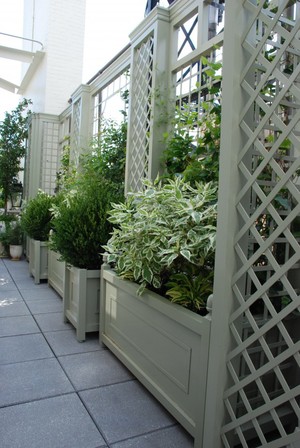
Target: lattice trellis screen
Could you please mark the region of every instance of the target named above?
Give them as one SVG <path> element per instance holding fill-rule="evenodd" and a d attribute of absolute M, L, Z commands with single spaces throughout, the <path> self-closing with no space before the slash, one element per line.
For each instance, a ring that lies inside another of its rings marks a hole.
<path fill-rule="evenodd" d="M 81 111 L 81 98 L 79 98 L 75 103 L 73 107 L 72 122 L 73 122 L 72 135 L 71 139 L 72 141 L 72 151 L 71 158 L 75 165 L 76 167 L 79 163 L 80 147 L 80 133 Z"/>
<path fill-rule="evenodd" d="M 151 92 L 152 88 L 153 66 L 154 38 L 151 34 L 147 40 L 142 43 L 134 52 L 131 88 L 131 121 L 132 125 L 129 145 L 130 151 L 129 159 L 130 167 L 128 170 L 127 187 L 127 191 L 136 191 L 140 189 L 141 185 L 141 179 L 146 178 L 148 174 L 149 150 L 150 141 L 149 136 L 151 121 L 151 109 L 152 101 Z"/>
<path fill-rule="evenodd" d="M 28 132 L 28 136 L 26 154 L 25 158 L 24 175 L 24 179 L 23 196 L 24 198 L 28 198 L 29 192 L 30 174 L 31 164 L 30 150 L 32 143 L 32 123 L 29 124 Z"/>
<path fill-rule="evenodd" d="M 42 146 L 41 150 L 42 154 L 41 159 L 40 182 L 40 188 L 44 191 L 49 194 L 54 194 L 55 189 L 56 185 L 56 174 L 58 170 L 59 162 L 59 123 L 48 122 L 44 121 L 42 127 Z"/>
<path fill-rule="evenodd" d="M 240 220 L 240 227 L 235 239 L 235 248 L 239 266 L 233 280 L 233 287 L 236 303 L 235 309 L 230 318 L 230 327 L 233 343 L 233 347 L 228 356 L 228 366 L 231 382 L 224 395 L 228 419 L 222 430 L 222 439 L 225 447 L 290 447 L 292 442 L 300 443 L 300 433 L 296 431 L 300 420 L 300 249 L 299 244 L 300 238 L 300 153 L 300 91 L 299 87 L 300 61 L 300 20 L 299 7 L 296 1 L 254 1 L 246 0 L 243 7 L 248 10 L 250 19 L 242 42 L 246 55 L 247 63 L 242 74 L 241 85 L 246 99 L 240 121 L 245 144 L 240 152 L 238 164 L 243 186 L 238 196 L 236 204 Z"/>

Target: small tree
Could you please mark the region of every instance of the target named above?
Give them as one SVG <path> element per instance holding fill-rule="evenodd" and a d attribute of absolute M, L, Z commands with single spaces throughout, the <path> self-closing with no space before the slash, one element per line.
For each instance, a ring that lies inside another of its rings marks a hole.
<path fill-rule="evenodd" d="M 23 99 L 15 109 L 10 113 L 6 111 L 4 120 L 0 125 L 0 188 L 2 192 L 2 196 L 4 201 L 5 213 L 7 212 L 7 201 L 12 198 L 12 194 L 14 191 L 14 187 L 19 184 L 18 175 L 21 170 L 21 161 L 25 154 L 26 149 L 25 142 L 28 135 L 27 121 L 31 112 L 28 109 L 30 104 L 32 104 L 31 100 Z"/>

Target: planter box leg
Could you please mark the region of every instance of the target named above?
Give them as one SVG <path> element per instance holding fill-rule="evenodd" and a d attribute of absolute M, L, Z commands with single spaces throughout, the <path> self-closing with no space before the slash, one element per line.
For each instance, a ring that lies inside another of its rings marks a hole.
<path fill-rule="evenodd" d="M 85 341 L 86 337 L 85 326 L 86 328 L 86 314 L 87 298 L 86 294 L 87 272 L 86 270 L 80 270 L 79 273 L 79 283 L 80 287 L 79 292 L 79 298 L 80 298 L 78 306 L 79 306 L 78 319 L 76 331 L 77 340 L 81 342 Z"/>
<path fill-rule="evenodd" d="M 63 319 L 64 323 L 68 323 L 68 320 L 66 316 L 66 311 L 69 307 L 70 297 L 70 293 L 68 285 L 69 285 L 70 281 L 70 271 L 68 270 L 66 264 L 65 266 L 65 277 L 63 295 Z"/>
<path fill-rule="evenodd" d="M 40 254 L 41 249 L 40 244 L 36 243 L 34 243 L 34 250 L 35 256 L 34 254 L 35 264 L 35 277 L 34 275 L 35 284 L 40 284 L 40 262 L 41 252 Z"/>

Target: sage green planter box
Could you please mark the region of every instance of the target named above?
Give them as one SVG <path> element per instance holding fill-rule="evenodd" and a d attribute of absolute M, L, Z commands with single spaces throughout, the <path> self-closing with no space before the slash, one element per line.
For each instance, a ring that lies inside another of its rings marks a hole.
<path fill-rule="evenodd" d="M 29 238 L 29 270 L 30 274 L 34 277 L 35 284 L 39 284 L 41 279 L 48 279 L 48 243 L 33 239 Z"/>
<path fill-rule="evenodd" d="M 60 261 L 60 254 L 48 248 L 48 283 L 62 298 L 63 296 L 64 287 L 65 267 L 66 265 L 64 261 Z"/>
<path fill-rule="evenodd" d="M 79 341 L 84 341 L 86 337 L 86 332 L 94 332 L 99 330 L 99 315 L 100 293 L 100 270 L 94 270 L 80 269 L 66 264 L 65 271 L 65 275 L 63 301 L 64 318 L 66 323 L 68 320 L 76 329 L 76 336 Z"/>
<path fill-rule="evenodd" d="M 137 295 L 138 286 L 131 282 L 121 279 L 107 265 L 103 265 L 101 276 L 100 341 L 108 347 L 179 422 L 194 437 L 201 437 L 203 428 L 210 333 L 210 319 L 198 315 L 178 305 L 173 304 L 166 299 L 152 292 L 146 292 L 141 296 Z"/>

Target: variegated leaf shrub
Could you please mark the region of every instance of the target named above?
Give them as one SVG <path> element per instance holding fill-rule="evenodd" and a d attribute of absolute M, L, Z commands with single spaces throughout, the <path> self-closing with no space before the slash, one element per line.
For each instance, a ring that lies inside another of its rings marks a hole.
<path fill-rule="evenodd" d="M 144 181 L 144 191 L 136 193 L 129 194 L 125 203 L 113 205 L 113 209 L 109 213 L 109 221 L 115 225 L 112 236 L 104 248 L 108 253 L 108 262 L 113 263 L 116 271 L 122 278 L 137 282 L 140 286 L 139 291 L 140 295 L 147 287 L 196 312 L 202 312 L 208 296 L 212 291 L 216 228 L 216 220 L 217 186 L 213 183 L 199 183 L 194 187 L 178 178 L 174 180 L 169 180 L 165 183 Z"/>

